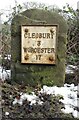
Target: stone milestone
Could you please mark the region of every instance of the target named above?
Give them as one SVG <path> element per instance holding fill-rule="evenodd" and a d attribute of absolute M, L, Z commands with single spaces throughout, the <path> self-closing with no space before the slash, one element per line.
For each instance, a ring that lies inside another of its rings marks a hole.
<path fill-rule="evenodd" d="M 61 86 L 64 84 L 65 78 L 65 66 L 66 48 L 66 38 L 67 26 L 66 22 L 62 16 L 55 12 L 47 11 L 48 10 L 33 9 L 29 9 L 14 17 L 12 21 L 11 28 L 11 39 L 12 37 L 11 44 L 11 53 L 12 57 L 11 72 L 12 73 L 11 76 L 12 80 L 17 82 L 17 83 L 21 84 L 23 83 L 27 85 L 34 86 L 38 84 L 45 85 L 54 85 Z"/>

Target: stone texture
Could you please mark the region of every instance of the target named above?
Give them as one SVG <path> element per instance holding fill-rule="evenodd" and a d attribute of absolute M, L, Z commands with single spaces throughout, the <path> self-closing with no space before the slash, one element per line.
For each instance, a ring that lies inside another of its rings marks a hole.
<path fill-rule="evenodd" d="M 22 83 L 26 84 L 27 85 L 36 86 L 34 85 L 39 84 L 43 85 L 44 84 L 49 85 L 53 85 L 62 86 L 64 82 L 65 78 L 65 62 L 66 40 L 66 36 L 67 26 L 65 21 L 63 17 L 58 14 L 57 13 L 44 10 L 34 9 L 29 9 L 31 10 L 27 10 L 22 13 L 18 15 L 12 20 L 11 31 L 11 38 L 12 36 L 11 45 L 12 51 L 11 49 L 12 57 L 12 63 L 11 67 L 12 73 L 12 80 L 17 82 L 21 84 Z M 59 26 L 58 36 L 57 45 L 57 64 L 55 65 L 50 65 L 32 64 L 21 64 L 21 25 L 35 25 L 37 24 L 58 24 Z"/>

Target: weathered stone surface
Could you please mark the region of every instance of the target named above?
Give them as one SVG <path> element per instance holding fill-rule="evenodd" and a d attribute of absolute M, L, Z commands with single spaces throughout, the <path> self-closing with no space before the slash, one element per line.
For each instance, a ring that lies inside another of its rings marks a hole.
<path fill-rule="evenodd" d="M 49 11 L 34 9 L 30 10 L 27 10 L 21 14 L 17 15 L 12 21 L 11 32 L 12 39 L 11 43 L 12 51 L 11 50 L 12 56 L 12 63 L 11 67 L 12 73 L 12 80 L 16 81 L 20 83 L 24 83 L 29 84 L 33 86 L 39 83 L 39 84 L 54 85 L 60 86 L 63 85 L 65 78 L 65 60 L 66 42 L 66 36 L 67 26 L 65 21 L 62 16 L 61 16 L 58 14 L 53 12 L 53 13 Z M 46 24 L 58 24 L 59 26 L 58 36 L 57 47 L 57 64 L 55 65 L 31 64 L 21 64 L 21 25 L 39 25 L 37 24 L 41 25 Z"/>

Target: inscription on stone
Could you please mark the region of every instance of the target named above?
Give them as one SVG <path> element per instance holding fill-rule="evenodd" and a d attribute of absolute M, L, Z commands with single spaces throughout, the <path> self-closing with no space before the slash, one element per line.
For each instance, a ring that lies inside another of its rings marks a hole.
<path fill-rule="evenodd" d="M 30 63 L 45 64 L 56 64 L 56 47 L 57 31 L 57 25 L 46 25 L 42 26 L 36 25 L 30 26 L 32 25 L 27 25 L 29 26 L 21 26 L 21 63 Z"/>

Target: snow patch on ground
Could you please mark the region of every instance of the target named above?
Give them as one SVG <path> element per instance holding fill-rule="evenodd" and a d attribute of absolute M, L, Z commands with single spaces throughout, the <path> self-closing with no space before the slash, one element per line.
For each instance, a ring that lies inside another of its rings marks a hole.
<path fill-rule="evenodd" d="M 0 66 L 0 79 L 3 81 L 7 80 L 5 79 L 10 79 L 11 77 L 11 70 L 7 70 L 3 69 L 4 68 Z"/>
<path fill-rule="evenodd" d="M 50 94 L 55 95 L 62 95 L 64 99 L 59 100 L 63 103 L 64 103 L 65 107 L 66 108 L 61 110 L 65 113 L 72 113 L 75 118 L 79 118 L 79 110 L 77 111 L 76 107 L 77 108 L 79 109 L 78 106 L 79 104 L 79 97 L 77 97 L 77 94 L 79 94 L 79 85 L 77 86 L 76 86 L 73 84 L 64 84 L 64 86 L 62 87 L 52 86 L 54 87 L 49 87 L 45 85 L 43 87 L 41 90 L 40 92 L 39 90 L 39 94 L 42 93 Z M 18 103 L 21 105 L 23 104 L 23 101 L 27 99 L 29 101 L 30 101 L 31 106 L 32 104 L 36 104 L 37 100 L 39 104 L 42 104 L 43 102 L 39 100 L 39 97 L 35 95 L 35 94 L 33 91 L 31 95 L 29 95 L 26 93 L 21 93 L 20 99 L 15 98 L 13 102 L 13 104 L 14 106 L 17 102 Z M 11 76 L 11 70 L 7 70 L 3 69 L 0 65 L 0 79 L 4 81 L 5 80 L 9 78 L 10 80 Z M 69 65 L 68 67 L 67 65 L 66 71 L 68 74 L 71 73 L 73 73 L 72 67 L 74 69 L 76 69 L 76 66 Z"/>
<path fill-rule="evenodd" d="M 64 99 L 59 100 L 63 103 L 64 103 L 65 107 L 66 108 L 61 110 L 65 113 L 72 113 L 75 118 L 78 117 L 79 119 L 79 112 L 76 110 L 74 109 L 78 107 L 79 98 L 77 98 L 78 86 L 74 86 L 74 84 L 68 85 L 70 84 L 64 84 L 64 87 L 56 87 L 58 86 L 51 87 L 43 86 L 43 89 L 41 90 L 42 94 L 44 92 L 48 94 L 62 95 Z"/>
<path fill-rule="evenodd" d="M 62 95 L 64 99 L 59 100 L 63 103 L 64 103 L 65 107 L 66 108 L 62 109 L 61 108 L 62 112 L 67 113 L 72 113 L 74 117 L 75 118 L 79 118 L 79 113 L 75 108 L 79 107 L 78 106 L 79 98 L 77 98 L 77 94 L 78 90 L 77 87 L 79 86 L 74 86 L 74 84 L 68 85 L 70 84 L 64 84 L 64 86 L 62 87 L 52 86 L 54 87 L 49 87 L 45 85 L 43 87 L 41 90 L 40 92 L 39 90 L 39 95 L 41 93 L 45 93 L 50 95 L 54 95 L 52 94 L 57 95 Z M 17 102 L 18 103 L 21 105 L 23 104 L 23 101 L 27 99 L 29 102 L 30 100 L 30 105 L 35 104 L 36 104 L 37 100 L 39 104 L 40 104 L 44 103 L 38 99 L 40 98 L 34 94 L 34 92 L 30 95 L 29 95 L 26 93 L 22 93 L 22 94 L 19 100 L 16 98 L 14 99 L 13 104 L 14 106 Z"/>
<path fill-rule="evenodd" d="M 67 73 L 65 74 L 74 74 L 74 70 L 77 70 L 78 69 L 77 66 L 71 65 L 67 65 L 66 68 L 65 72 Z"/>
<path fill-rule="evenodd" d="M 40 104 L 44 103 L 38 99 L 40 98 L 34 94 L 34 92 L 30 95 L 26 93 L 25 93 L 21 95 L 20 99 L 15 98 L 14 102 L 13 100 L 13 105 L 15 105 L 17 103 L 21 105 L 23 104 L 23 101 L 27 99 L 27 101 L 30 101 L 30 105 L 36 104 L 37 100 L 39 104 Z"/>

